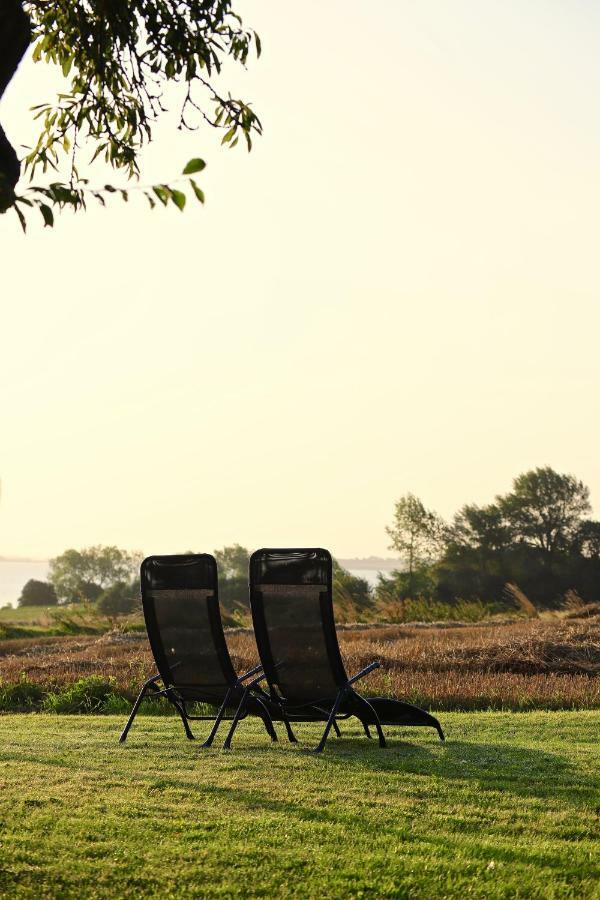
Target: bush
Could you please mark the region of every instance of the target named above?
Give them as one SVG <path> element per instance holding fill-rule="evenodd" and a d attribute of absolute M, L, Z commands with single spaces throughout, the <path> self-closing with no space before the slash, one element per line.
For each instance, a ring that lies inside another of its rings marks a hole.
<path fill-rule="evenodd" d="M 100 676 L 90 676 L 80 679 L 58 692 L 51 692 L 46 695 L 43 702 L 43 710 L 47 712 L 62 713 L 86 713 L 103 712 L 107 706 L 111 709 L 120 707 L 119 698 L 115 696 L 115 684 L 114 679 L 107 679 Z"/>
<path fill-rule="evenodd" d="M 29 712 L 39 708 L 41 706 L 43 697 L 43 688 L 38 684 L 30 681 L 23 673 L 18 682 L 11 684 L 0 684 L 0 710 L 7 712 Z"/>
<path fill-rule="evenodd" d="M 18 603 L 19 606 L 46 606 L 55 605 L 59 602 L 53 585 L 47 582 L 34 579 L 30 579 L 23 587 Z"/>
<path fill-rule="evenodd" d="M 480 622 L 501 611 L 498 604 L 487 604 L 478 599 L 470 600 L 458 599 L 452 604 L 442 602 L 425 598 L 408 598 L 381 602 L 378 609 L 383 620 L 392 623 L 430 622 Z"/>
<path fill-rule="evenodd" d="M 102 592 L 98 599 L 97 604 L 98 611 L 110 618 L 114 618 L 119 616 L 128 614 L 134 611 L 136 607 L 138 598 L 135 593 L 135 589 L 133 585 L 122 582 L 118 582 Z"/>
<path fill-rule="evenodd" d="M 247 574 L 244 576 L 237 576 L 225 577 L 221 575 L 219 579 L 219 597 L 221 605 L 230 612 L 234 609 L 240 607 L 245 609 L 249 609 L 249 601 L 248 578 Z"/>
<path fill-rule="evenodd" d="M 103 592 L 102 588 L 99 585 L 89 581 L 79 581 L 77 588 L 77 593 L 72 597 L 72 602 L 80 602 L 81 600 L 94 602 L 100 597 Z"/>

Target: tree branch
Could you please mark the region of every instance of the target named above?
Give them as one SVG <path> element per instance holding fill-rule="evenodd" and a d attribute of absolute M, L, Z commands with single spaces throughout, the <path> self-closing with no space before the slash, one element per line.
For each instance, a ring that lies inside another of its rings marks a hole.
<path fill-rule="evenodd" d="M 31 39 L 31 27 L 28 17 L 23 10 L 20 0 L 0 0 L 0 98 L 14 75 Z M 16 152 L 8 140 L 0 124 L 0 213 L 11 205 L 14 195 L 14 190 L 20 175 L 20 165 Z"/>

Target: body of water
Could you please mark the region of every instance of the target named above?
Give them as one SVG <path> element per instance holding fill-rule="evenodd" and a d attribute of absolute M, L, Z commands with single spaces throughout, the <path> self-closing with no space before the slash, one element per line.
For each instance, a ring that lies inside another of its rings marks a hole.
<path fill-rule="evenodd" d="M 351 574 L 362 579 L 366 580 L 371 588 L 377 584 L 379 570 L 371 569 L 347 569 Z M 382 573 L 386 575 L 390 573 Z"/>
<path fill-rule="evenodd" d="M 48 561 L 24 561 L 0 560 L 0 607 L 9 603 L 16 607 L 23 586 L 31 579 L 47 581 L 49 565 Z"/>

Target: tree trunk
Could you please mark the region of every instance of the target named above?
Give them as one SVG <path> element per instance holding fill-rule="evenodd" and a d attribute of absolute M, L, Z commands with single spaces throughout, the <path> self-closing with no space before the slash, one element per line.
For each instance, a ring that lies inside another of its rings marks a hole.
<path fill-rule="evenodd" d="M 29 19 L 22 7 L 20 0 L 0 0 L 0 99 L 16 71 L 19 64 L 29 45 L 31 38 L 31 29 Z M 0 124 L 0 212 L 4 211 L 12 202 L 15 187 L 20 175 L 20 165 L 16 152 L 8 140 Z"/>

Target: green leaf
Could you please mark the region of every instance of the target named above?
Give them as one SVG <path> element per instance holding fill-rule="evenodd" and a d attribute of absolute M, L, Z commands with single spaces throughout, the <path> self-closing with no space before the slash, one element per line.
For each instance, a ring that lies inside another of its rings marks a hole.
<path fill-rule="evenodd" d="M 186 197 L 184 193 L 175 189 L 171 189 L 171 198 L 173 202 L 181 212 L 184 208 L 186 203 Z"/>
<path fill-rule="evenodd" d="M 236 129 L 235 125 L 228 130 L 222 139 L 221 143 L 224 144 L 231 140 L 235 133 Z"/>
<path fill-rule="evenodd" d="M 44 220 L 44 227 L 53 227 L 54 223 L 54 217 L 53 212 L 51 208 L 45 204 L 41 203 L 39 206 L 40 211 Z"/>
<path fill-rule="evenodd" d="M 183 175 L 190 175 L 202 171 L 206 167 L 206 163 L 202 159 L 198 158 L 190 159 L 183 170 Z"/>
<path fill-rule="evenodd" d="M 25 234 L 26 231 L 26 221 L 24 216 L 22 212 L 15 203 L 13 207 L 19 219 L 22 229 Z"/>
<path fill-rule="evenodd" d="M 163 186 L 159 185 L 154 185 L 152 189 L 154 193 L 158 198 L 163 205 L 166 206 L 169 198 L 169 193 Z"/>
<path fill-rule="evenodd" d="M 201 190 L 193 179 L 190 179 L 190 182 L 195 195 L 199 202 L 203 204 L 205 203 L 205 196 L 203 191 Z"/>

